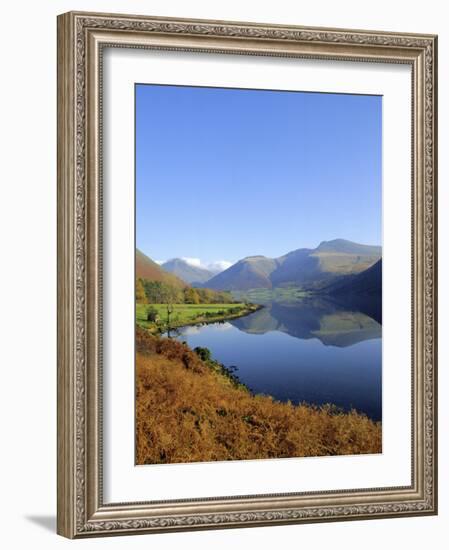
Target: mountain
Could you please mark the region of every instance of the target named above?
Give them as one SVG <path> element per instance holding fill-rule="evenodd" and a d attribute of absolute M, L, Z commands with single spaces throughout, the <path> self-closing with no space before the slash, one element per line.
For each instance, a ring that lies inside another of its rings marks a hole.
<path fill-rule="evenodd" d="M 382 289 L 382 260 L 379 260 L 369 268 L 362 272 L 336 281 L 324 289 L 329 294 L 337 296 L 341 294 L 366 295 L 371 296 L 380 294 Z"/>
<path fill-rule="evenodd" d="M 159 265 L 144 254 L 140 250 L 136 249 L 136 278 L 141 278 L 156 281 L 164 282 L 180 288 L 183 288 L 187 286 L 184 282 L 175 275 L 167 272 L 163 269 Z"/>
<path fill-rule="evenodd" d="M 273 273 L 271 278 L 274 286 L 298 285 L 313 288 L 320 288 L 328 281 L 334 279 L 338 276 L 359 273 L 365 270 L 381 258 L 381 247 L 364 245 L 341 239 L 336 239 L 331 241 L 323 241 L 315 250 L 301 249 L 289 253 L 279 259 L 280 267 Z"/>
<path fill-rule="evenodd" d="M 365 313 L 370 316 L 378 322 L 382 324 L 382 301 L 380 298 L 382 290 L 382 260 L 380 260 L 372 266 L 361 273 L 338 279 L 323 289 L 323 292 L 336 302 L 344 303 L 347 307 L 351 306 Z"/>
<path fill-rule="evenodd" d="M 246 290 L 254 288 L 273 288 L 283 286 L 298 286 L 310 290 L 323 288 L 331 282 L 342 276 L 352 275 L 363 272 L 377 262 L 381 257 L 382 250 L 380 246 L 371 246 L 356 243 L 342 239 L 336 239 L 331 241 L 324 241 L 315 249 L 302 248 L 288 253 L 278 258 L 273 259 L 262 256 L 252 256 L 243 259 L 207 282 L 208 287 L 219 290 Z"/>
<path fill-rule="evenodd" d="M 199 285 L 207 281 L 215 275 L 215 273 L 204 268 L 192 265 L 186 261 L 180 258 L 174 258 L 164 263 L 161 267 L 166 271 L 175 275 L 188 284 Z"/>
<path fill-rule="evenodd" d="M 207 283 L 207 287 L 216 290 L 248 290 L 254 288 L 272 288 L 270 276 L 277 266 L 277 260 L 268 258 L 263 256 L 250 256 L 239 261 L 229 268 L 210 279 Z"/>

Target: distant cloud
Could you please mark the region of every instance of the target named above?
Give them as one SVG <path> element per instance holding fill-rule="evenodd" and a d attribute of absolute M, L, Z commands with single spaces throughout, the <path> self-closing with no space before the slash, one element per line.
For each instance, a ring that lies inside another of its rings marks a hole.
<path fill-rule="evenodd" d="M 204 267 L 202 264 L 200 259 L 198 258 L 182 257 L 180 258 L 188 264 L 195 267 Z"/>
<path fill-rule="evenodd" d="M 225 260 L 219 260 L 212 262 L 208 264 L 202 262 L 200 258 L 186 257 L 181 257 L 181 259 L 191 266 L 206 269 L 213 272 L 217 273 L 223 271 L 231 266 L 232 262 Z"/>
<path fill-rule="evenodd" d="M 218 260 L 208 263 L 204 263 L 200 258 L 190 257 L 180 257 L 181 260 L 194 267 L 205 269 L 213 272 L 214 273 L 218 273 L 227 269 L 235 262 L 224 260 Z M 162 265 L 170 260 L 153 259 L 153 261 L 158 265 Z"/>
<path fill-rule="evenodd" d="M 223 260 L 219 260 L 209 264 L 208 267 L 209 270 L 219 272 L 223 271 L 227 269 L 233 265 L 233 263 L 229 261 Z"/>

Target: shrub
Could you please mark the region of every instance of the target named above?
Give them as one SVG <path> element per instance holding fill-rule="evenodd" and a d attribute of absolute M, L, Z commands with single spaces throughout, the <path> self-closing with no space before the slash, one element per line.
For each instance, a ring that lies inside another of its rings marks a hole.
<path fill-rule="evenodd" d="M 204 347 L 194 347 L 194 352 L 199 356 L 201 360 L 206 361 L 210 361 L 211 359 L 211 353 L 209 349 Z"/>
<path fill-rule="evenodd" d="M 155 307 L 151 306 L 147 309 L 146 314 L 147 312 L 147 321 L 150 322 L 156 322 L 159 320 L 159 316 L 158 311 Z"/>

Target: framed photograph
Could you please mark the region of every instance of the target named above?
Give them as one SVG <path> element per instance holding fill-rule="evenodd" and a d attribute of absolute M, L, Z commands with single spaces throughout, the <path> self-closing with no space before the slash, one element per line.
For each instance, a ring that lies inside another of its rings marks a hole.
<path fill-rule="evenodd" d="M 437 37 L 426 35 L 71 12 L 58 17 L 58 533 L 71 538 L 94 536 L 437 514 L 436 362 L 437 342 L 436 111 Z"/>

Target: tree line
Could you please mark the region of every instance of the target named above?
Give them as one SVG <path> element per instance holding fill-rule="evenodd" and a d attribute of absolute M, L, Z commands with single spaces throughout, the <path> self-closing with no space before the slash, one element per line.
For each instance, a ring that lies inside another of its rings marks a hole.
<path fill-rule="evenodd" d="M 190 287 L 180 288 L 165 282 L 159 281 L 155 281 L 139 278 L 136 281 L 136 302 L 146 304 L 172 303 L 197 304 L 222 303 L 232 303 L 235 301 L 230 292 L 222 291 L 216 291 L 205 288 L 194 288 Z"/>

